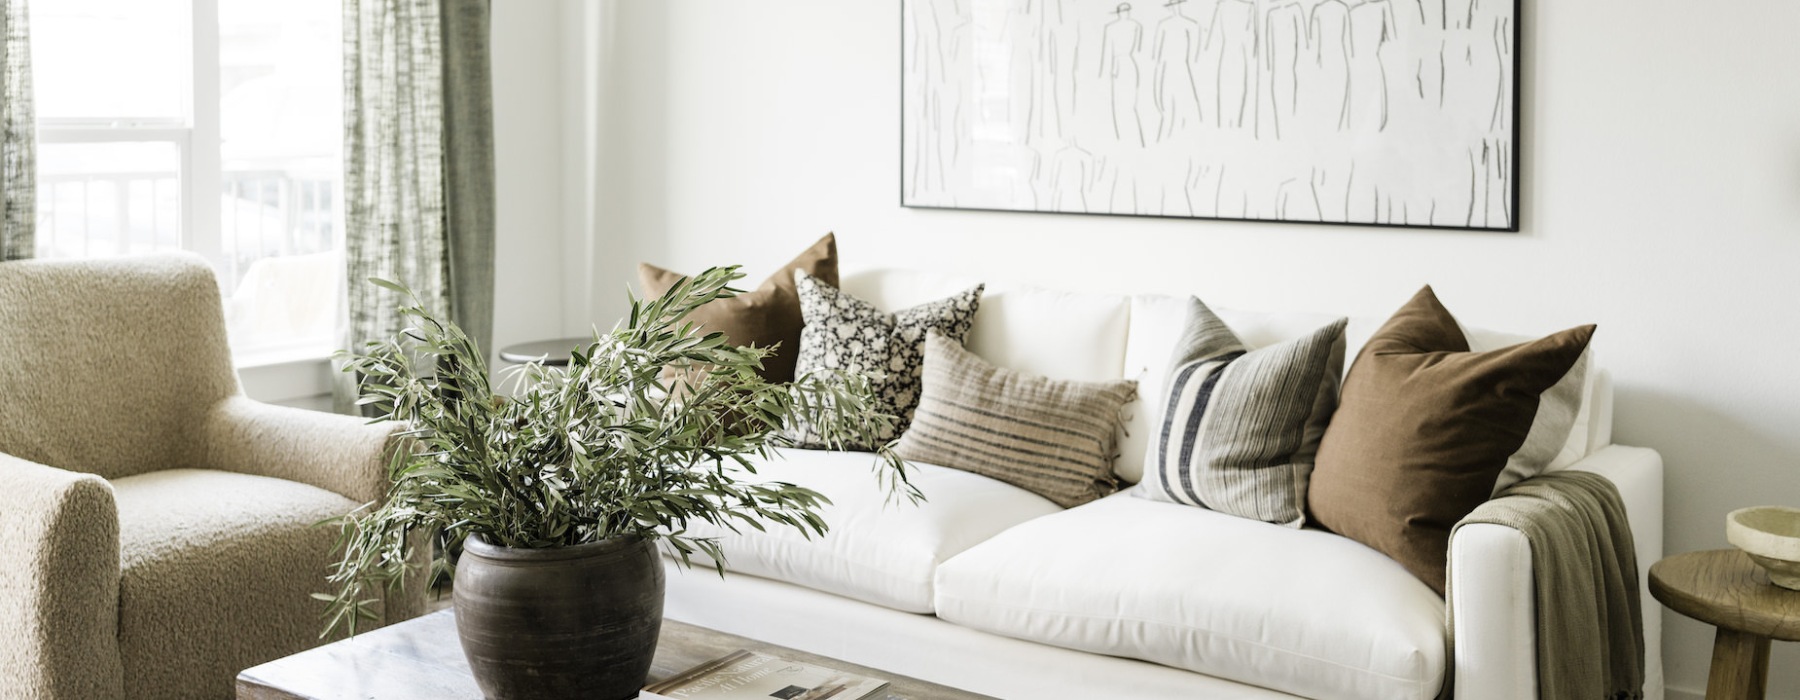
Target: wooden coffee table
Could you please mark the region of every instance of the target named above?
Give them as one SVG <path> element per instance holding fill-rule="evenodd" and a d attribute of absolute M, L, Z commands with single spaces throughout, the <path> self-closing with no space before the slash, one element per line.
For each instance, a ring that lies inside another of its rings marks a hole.
<path fill-rule="evenodd" d="M 452 610 L 444 610 L 243 670 L 236 679 L 236 698 L 244 700 L 482 700 L 458 640 Z M 653 683 L 736 650 L 744 649 L 891 681 L 887 697 L 909 700 L 993 700 L 984 696 L 833 659 L 666 619 L 648 680 Z"/>

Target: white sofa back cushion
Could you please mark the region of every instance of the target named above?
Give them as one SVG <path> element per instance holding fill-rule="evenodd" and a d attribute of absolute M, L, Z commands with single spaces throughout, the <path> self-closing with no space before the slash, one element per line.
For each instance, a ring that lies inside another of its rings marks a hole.
<path fill-rule="evenodd" d="M 1141 398 L 1159 394 L 1171 351 L 1185 321 L 1185 296 L 1153 295 L 1130 296 L 1068 292 L 989 282 L 967 344 L 974 353 L 998 366 L 1060 379 L 1089 381 L 1122 378 L 1137 380 L 1140 399 L 1129 404 L 1115 472 L 1127 482 L 1139 481 L 1151 428 L 1160 418 L 1162 410 Z M 875 269 L 844 275 L 841 286 L 846 291 L 887 311 L 947 297 L 985 280 L 911 270 Z M 1561 468 L 1611 443 L 1611 380 L 1606 371 L 1591 362 L 1576 425 L 1551 469 Z M 1297 337 L 1334 320 L 1334 315 L 1319 313 L 1271 313 L 1215 308 L 1216 313 L 1253 349 Z M 1346 372 L 1363 345 L 1386 319 L 1353 316 L 1346 331 Z M 1466 330 L 1473 350 L 1489 350 L 1530 337 L 1471 328 Z"/>
<path fill-rule="evenodd" d="M 872 270 L 845 276 L 842 289 L 883 309 L 900 308 L 951 295 L 980 282 L 987 283 L 966 347 L 994 366 L 1061 380 L 1102 381 L 1122 378 L 1129 321 L 1129 297 L 1121 295 L 1078 293 L 901 270 Z"/>
<path fill-rule="evenodd" d="M 1127 419 L 1115 471 L 1124 481 L 1140 481 L 1151 428 L 1159 423 L 1163 408 L 1143 401 L 1140 397 L 1160 395 L 1171 352 L 1185 322 L 1186 296 L 1140 295 L 1130 298 L 1131 321 L 1125 355 L 1124 376 L 1138 379 L 1140 400 L 1127 406 Z M 1561 469 L 1611 442 L 1611 378 L 1594 364 L 1592 350 L 1576 424 L 1549 470 Z M 1335 317 L 1329 314 L 1255 312 L 1232 309 L 1214 310 L 1252 349 L 1295 338 L 1331 322 Z M 1359 351 L 1386 319 L 1353 316 L 1346 331 L 1345 373 L 1349 371 Z M 1464 328 L 1473 351 L 1485 351 L 1536 338 L 1475 328 Z"/>
<path fill-rule="evenodd" d="M 1600 373 L 1597 368 L 1594 349 L 1590 345 L 1586 351 L 1585 371 L 1581 378 L 1580 397 L 1575 418 L 1568 436 L 1557 455 L 1549 460 L 1544 471 L 1557 471 L 1572 465 L 1590 452 L 1595 393 Z M 1472 351 L 1485 352 L 1533 340 L 1537 337 L 1464 327 L 1464 332 Z M 1503 476 L 1499 483 L 1502 488 L 1518 479 Z M 1564 382 L 1574 382 L 1575 378 L 1566 378 Z M 1509 464 L 1509 471 L 1515 468 Z"/>
<path fill-rule="evenodd" d="M 876 269 L 841 275 L 840 289 L 868 302 L 887 312 L 951 296 L 985 280 L 936 273 L 902 270 Z"/>

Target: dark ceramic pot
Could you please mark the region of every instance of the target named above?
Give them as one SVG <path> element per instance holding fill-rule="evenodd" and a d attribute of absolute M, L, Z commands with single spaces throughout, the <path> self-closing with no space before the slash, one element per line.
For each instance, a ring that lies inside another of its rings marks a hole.
<path fill-rule="evenodd" d="M 556 549 L 518 549 L 496 546 L 470 535 L 457 567 L 452 594 L 459 637 L 478 685 L 489 700 L 540 699 L 618 700 L 635 697 L 647 678 L 661 626 L 665 584 L 663 568 L 652 544 L 637 535 Z"/>

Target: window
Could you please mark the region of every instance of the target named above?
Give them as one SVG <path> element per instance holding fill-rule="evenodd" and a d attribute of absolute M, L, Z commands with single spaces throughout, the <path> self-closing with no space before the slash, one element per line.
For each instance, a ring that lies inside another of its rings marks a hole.
<path fill-rule="evenodd" d="M 38 257 L 51 258 L 106 256 L 185 248 L 208 258 L 218 274 L 234 349 L 239 355 L 322 350 L 335 341 L 341 281 L 342 45 L 340 3 L 316 0 L 30 0 L 39 141 Z"/>

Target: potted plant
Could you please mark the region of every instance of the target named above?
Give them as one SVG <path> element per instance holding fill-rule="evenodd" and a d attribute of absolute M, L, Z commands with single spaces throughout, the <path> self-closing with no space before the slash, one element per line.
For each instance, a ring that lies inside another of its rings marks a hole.
<path fill-rule="evenodd" d="M 393 283 L 371 280 L 411 300 L 400 311 L 415 325 L 394 338 L 341 357 L 361 381 L 362 405 L 373 406 L 378 420 L 406 420 L 414 449 L 398 451 L 389 468 L 392 485 L 384 503 L 368 505 L 342 518 L 341 559 L 329 576 L 327 633 L 372 617 L 380 586 L 399 587 L 424 533 L 438 538 L 432 571 L 451 574 L 450 552 L 462 551 L 454 567 L 453 601 L 461 641 L 481 689 L 490 698 L 632 698 L 645 681 L 661 622 L 663 575 L 656 542 L 690 565 L 690 555 L 703 552 L 723 574 L 723 555 L 716 541 L 686 535 L 689 523 L 705 522 L 730 528 L 784 525 L 812 536 L 828 529 L 818 512 L 826 497 L 789 483 L 758 483 L 753 465 L 788 443 L 780 430 L 791 418 L 804 420 L 836 446 L 865 444 L 896 418 L 876 411 L 866 377 L 816 373 L 787 384 L 769 384 L 756 372 L 768 349 L 731 346 L 720 333 L 701 334 L 685 317 L 706 302 L 740 293 L 727 285 L 741 276 L 734 267 L 709 269 L 652 300 L 631 299 L 629 317 L 573 355 L 567 369 L 528 364 L 515 368 L 519 388 L 509 396 L 494 392 L 482 352 L 460 329 L 424 310 L 413 293 Z M 918 499 L 901 462 L 884 448 L 873 468 L 891 494 Z"/>

